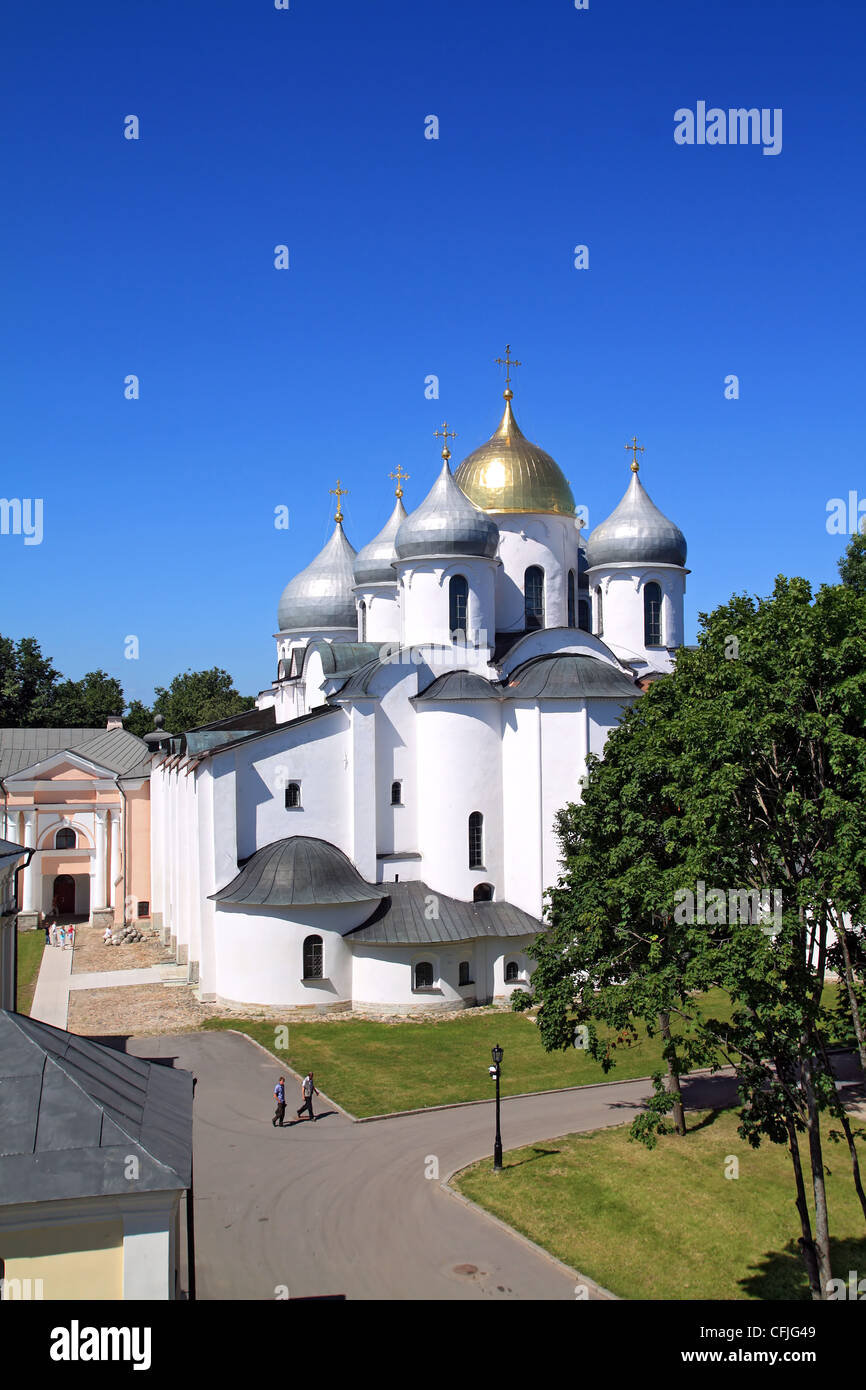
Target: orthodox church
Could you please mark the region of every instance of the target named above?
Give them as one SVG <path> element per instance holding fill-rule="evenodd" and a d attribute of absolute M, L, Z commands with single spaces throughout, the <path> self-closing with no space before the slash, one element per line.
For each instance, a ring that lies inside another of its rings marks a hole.
<path fill-rule="evenodd" d="M 654 505 L 640 481 L 635 439 L 629 486 L 614 512 L 584 540 L 569 483 L 553 458 L 523 435 L 515 419 L 509 374 L 499 426 L 452 474 L 446 424 L 441 470 L 421 504 L 407 514 L 402 499 L 403 469 L 397 468 L 396 505 L 379 533 L 356 553 L 344 533 L 339 480 L 334 531 L 321 553 L 286 585 L 278 605 L 277 676 L 249 712 L 169 740 L 158 751 L 151 777 L 153 913 L 203 999 L 306 1010 L 349 1009 L 394 1012 L 466 1007 L 503 998 L 530 980 L 528 948 L 542 927 L 544 893 L 560 872 L 553 818 L 567 802 L 578 799 L 588 753 L 602 754 L 608 733 L 650 680 L 671 670 L 683 637 L 686 543 L 681 531 Z"/>

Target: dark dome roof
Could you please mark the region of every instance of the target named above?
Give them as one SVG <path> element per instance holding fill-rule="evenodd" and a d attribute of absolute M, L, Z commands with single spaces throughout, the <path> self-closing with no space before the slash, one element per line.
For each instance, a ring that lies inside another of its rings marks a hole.
<path fill-rule="evenodd" d="M 210 896 L 214 901 L 249 906 L 286 907 L 371 902 L 387 894 L 387 888 L 367 883 L 344 853 L 331 843 L 315 837 L 293 836 L 273 843 L 257 851 L 228 885 Z"/>

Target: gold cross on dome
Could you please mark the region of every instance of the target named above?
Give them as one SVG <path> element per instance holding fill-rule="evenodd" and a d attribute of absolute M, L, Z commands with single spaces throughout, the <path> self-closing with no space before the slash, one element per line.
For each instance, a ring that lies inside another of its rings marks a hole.
<path fill-rule="evenodd" d="M 631 471 L 635 472 L 639 472 L 639 464 L 637 458 L 637 453 L 645 451 L 644 446 L 637 446 L 636 441 L 636 436 L 633 436 L 632 443 L 627 443 L 624 447 L 633 452 L 633 459 L 630 465 Z"/>
<path fill-rule="evenodd" d="M 396 471 L 392 471 L 389 475 L 390 479 L 397 479 L 397 487 L 395 491 L 395 496 L 399 499 L 403 497 L 402 481 L 409 480 L 410 475 L 403 472 L 400 465 L 398 464 Z"/>
<path fill-rule="evenodd" d="M 337 478 L 337 488 L 329 490 L 332 495 L 336 495 L 338 499 L 337 506 L 337 510 L 334 516 L 335 522 L 342 522 L 344 518 L 342 513 L 341 502 L 342 496 L 347 495 L 349 490 L 341 488 L 340 478 Z"/>
<path fill-rule="evenodd" d="M 450 458 L 450 450 L 448 449 L 447 440 L 449 437 L 453 439 L 457 437 L 456 432 L 448 431 L 447 425 L 447 421 L 443 422 L 442 431 L 438 430 L 434 432 L 434 437 L 442 437 L 444 441 L 442 452 L 442 457 L 446 459 Z"/>
<path fill-rule="evenodd" d="M 523 365 L 518 360 L 510 358 L 510 344 L 507 344 L 505 358 L 499 358 L 495 359 L 496 365 L 505 365 L 506 369 L 506 388 L 510 388 L 510 367 Z"/>

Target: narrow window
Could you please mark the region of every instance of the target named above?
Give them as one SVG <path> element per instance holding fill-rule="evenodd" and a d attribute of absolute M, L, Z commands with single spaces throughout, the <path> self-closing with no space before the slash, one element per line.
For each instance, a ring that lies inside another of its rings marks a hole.
<path fill-rule="evenodd" d="M 470 961 L 461 961 L 459 964 L 459 971 L 458 986 L 464 986 L 470 984 Z"/>
<path fill-rule="evenodd" d="M 526 630 L 543 628 L 544 624 L 544 572 L 539 566 L 530 566 L 525 572 L 524 590 L 525 598 L 525 626 Z"/>
<path fill-rule="evenodd" d="M 367 623 L 367 613 L 366 604 L 363 600 L 359 603 L 358 610 L 358 634 L 359 642 L 366 643 Z"/>
<path fill-rule="evenodd" d="M 603 634 L 604 629 L 603 620 L 603 609 L 602 590 L 599 585 L 595 590 L 596 596 L 596 633 L 600 638 Z"/>
<path fill-rule="evenodd" d="M 303 979 L 323 979 L 323 945 L 322 938 L 316 934 L 305 938 L 303 945 Z"/>
<path fill-rule="evenodd" d="M 468 610 L 468 583 L 465 577 L 461 575 L 455 575 L 450 579 L 449 588 L 449 629 L 452 640 L 465 640 L 467 628 Z"/>
<path fill-rule="evenodd" d="M 575 578 L 574 571 L 570 570 L 568 574 L 567 589 L 567 614 L 568 612 L 567 624 L 569 628 L 575 628 Z"/>
<path fill-rule="evenodd" d="M 55 837 L 55 848 L 60 849 L 66 849 L 75 848 L 76 844 L 76 836 L 74 831 L 67 826 L 58 830 Z"/>
<path fill-rule="evenodd" d="M 505 978 L 506 983 L 518 981 L 518 964 L 514 961 L 510 961 L 506 963 Z"/>
<path fill-rule="evenodd" d="M 580 629 L 589 632 L 591 631 L 591 607 L 588 599 L 582 598 L 578 602 L 578 625 Z"/>
<path fill-rule="evenodd" d="M 420 962 L 415 965 L 414 972 L 414 988 L 417 989 L 433 988 L 433 967 L 431 963 L 427 962 Z"/>
<path fill-rule="evenodd" d="M 391 806 L 402 806 L 402 781 L 396 780 L 391 783 Z"/>
<path fill-rule="evenodd" d="M 645 585 L 644 594 L 645 646 L 660 646 L 662 642 L 661 629 L 661 589 L 659 583 L 651 582 Z"/>
<path fill-rule="evenodd" d="M 301 803 L 300 796 L 300 784 L 296 782 L 289 782 L 286 787 L 285 794 L 285 805 L 286 809 L 291 809 L 300 808 Z"/>
<path fill-rule="evenodd" d="M 468 827 L 469 853 L 468 865 L 470 869 L 484 867 L 483 854 L 483 815 L 477 811 L 470 814 Z"/>

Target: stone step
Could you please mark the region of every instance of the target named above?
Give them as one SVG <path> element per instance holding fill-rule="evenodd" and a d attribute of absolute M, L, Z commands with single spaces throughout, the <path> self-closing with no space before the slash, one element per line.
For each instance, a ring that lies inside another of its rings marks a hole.
<path fill-rule="evenodd" d="M 166 983 L 172 983 L 187 982 L 188 978 L 188 965 L 169 964 L 161 967 L 161 982 Z"/>

